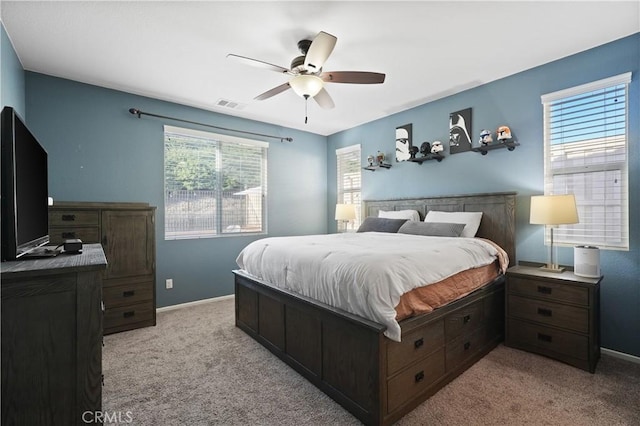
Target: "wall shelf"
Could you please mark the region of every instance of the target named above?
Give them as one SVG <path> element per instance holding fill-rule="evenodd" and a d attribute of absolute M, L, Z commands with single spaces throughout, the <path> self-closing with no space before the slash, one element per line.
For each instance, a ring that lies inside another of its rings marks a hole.
<path fill-rule="evenodd" d="M 363 168 L 364 170 L 375 171 L 379 169 L 388 169 L 392 167 L 392 165 L 387 163 L 380 163 L 378 164 L 372 165 L 364 167 Z"/>
<path fill-rule="evenodd" d="M 414 162 L 420 164 L 421 164 L 425 161 L 434 160 L 440 162 L 445 158 L 444 155 L 436 153 L 431 153 L 429 154 L 422 156 L 424 157 L 412 158 L 411 158 L 406 161 Z"/>
<path fill-rule="evenodd" d="M 507 142 L 502 142 L 494 144 L 472 148 L 472 151 L 476 152 L 480 152 L 482 155 L 486 155 L 488 151 L 496 149 L 506 148 L 510 151 L 514 151 L 515 147 L 521 145 L 516 141 L 505 141 Z"/>

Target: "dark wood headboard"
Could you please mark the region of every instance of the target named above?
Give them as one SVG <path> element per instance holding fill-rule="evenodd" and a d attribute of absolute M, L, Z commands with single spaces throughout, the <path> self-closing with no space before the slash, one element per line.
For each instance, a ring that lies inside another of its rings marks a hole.
<path fill-rule="evenodd" d="M 363 217 L 378 216 L 378 211 L 382 210 L 387 211 L 411 209 L 418 211 L 422 221 L 429 210 L 456 212 L 483 212 L 481 223 L 476 236 L 492 240 L 503 248 L 508 254 L 511 266 L 515 265 L 516 260 L 515 245 L 515 192 L 506 192 L 504 193 L 493 193 L 451 196 L 444 196 L 382 200 L 364 200 L 363 205 Z"/>

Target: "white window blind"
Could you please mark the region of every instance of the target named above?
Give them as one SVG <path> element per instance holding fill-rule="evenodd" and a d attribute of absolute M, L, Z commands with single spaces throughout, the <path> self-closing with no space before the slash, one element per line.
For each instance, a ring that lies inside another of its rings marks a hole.
<path fill-rule="evenodd" d="M 338 232 L 352 231 L 357 230 L 361 222 L 361 146 L 358 144 L 336 150 L 337 164 L 337 203 L 342 204 L 354 204 L 356 207 L 356 219 L 348 222 L 338 221 Z"/>
<path fill-rule="evenodd" d="M 580 223 L 573 225 L 562 225 L 554 230 L 554 241 L 561 245 L 589 244 L 608 249 L 629 250 L 628 184 L 627 89 L 632 73 L 625 74 L 542 96 L 544 112 L 545 162 L 545 194 L 575 194 Z"/>
<path fill-rule="evenodd" d="M 165 178 L 165 240 L 178 239 L 205 238 L 230 235 L 266 233 L 266 184 L 267 180 L 266 163 L 268 143 L 206 132 L 168 126 L 164 126 Z"/>

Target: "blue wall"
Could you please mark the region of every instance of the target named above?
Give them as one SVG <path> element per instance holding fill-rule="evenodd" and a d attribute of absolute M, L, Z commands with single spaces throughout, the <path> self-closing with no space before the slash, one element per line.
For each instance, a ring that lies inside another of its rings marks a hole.
<path fill-rule="evenodd" d="M 29 127 L 49 152 L 50 195 L 60 201 L 113 201 L 146 202 L 158 207 L 156 226 L 157 248 L 157 299 L 159 307 L 234 293 L 232 269 L 236 268 L 235 259 L 241 249 L 256 237 L 229 237 L 195 240 L 164 241 L 163 230 L 164 219 L 163 204 L 163 124 L 191 127 L 199 127 L 147 117 L 138 119 L 127 111 L 132 107 L 160 115 L 171 116 L 222 127 L 293 137 L 294 143 L 271 140 L 268 152 L 268 232 L 270 236 L 300 234 L 326 233 L 326 137 L 215 113 L 35 73 L 26 72 L 26 103 Z M 174 278 L 174 289 L 166 290 L 164 284 L 166 278 Z M 202 126 L 200 130 L 215 131 Z"/>
<path fill-rule="evenodd" d="M 436 101 L 333 135 L 328 138 L 328 216 L 336 199 L 336 180 L 335 149 L 357 143 L 362 145 L 363 162 L 367 155 L 382 149 L 391 160 L 392 169 L 372 172 L 363 171 L 363 200 L 438 195 L 480 193 L 496 191 L 517 191 L 517 260 L 546 261 L 547 251 L 543 243 L 543 227 L 528 224 L 530 195 L 543 193 L 543 112 L 540 95 L 631 71 L 632 77 L 629 94 L 629 164 L 631 251 L 601 251 L 604 279 L 601 290 L 602 330 L 602 346 L 640 357 L 640 200 L 638 196 L 640 189 L 640 85 L 638 72 L 640 68 L 640 33 L 632 36 Z M 424 141 L 440 140 L 448 145 L 448 113 L 472 107 L 473 142 L 477 144 L 481 129 L 495 130 L 499 125 L 508 125 L 521 145 L 511 152 L 505 149 L 491 151 L 485 156 L 472 152 L 449 155 L 440 163 L 433 161 L 422 163 L 395 163 L 395 127 L 409 123 L 413 123 L 413 143 L 418 146 Z M 560 263 L 573 264 L 572 248 L 559 248 Z M 328 220 L 328 229 L 335 232 L 335 221 Z"/>
<path fill-rule="evenodd" d="M 11 43 L 3 25 L 0 22 L 0 104 L 3 106 L 7 105 L 12 106 L 21 117 L 26 120 L 25 101 L 25 81 L 24 72 L 21 64 Z"/>

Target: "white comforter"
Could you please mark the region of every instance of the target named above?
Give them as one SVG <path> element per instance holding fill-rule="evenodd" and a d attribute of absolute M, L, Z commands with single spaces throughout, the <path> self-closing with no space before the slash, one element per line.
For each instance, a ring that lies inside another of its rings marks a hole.
<path fill-rule="evenodd" d="M 496 247 L 484 240 L 475 238 L 460 238 L 432 237 L 391 233 L 368 232 L 321 235 L 265 238 L 251 243 L 241 251 L 236 261 L 239 267 L 252 276 L 280 287 L 309 297 L 388 326 L 385 335 L 394 341 L 400 341 L 401 330 L 396 318 L 395 306 L 399 303 L 401 295 L 417 287 L 435 283 L 466 269 L 483 266 L 494 262 L 498 253 Z"/>

